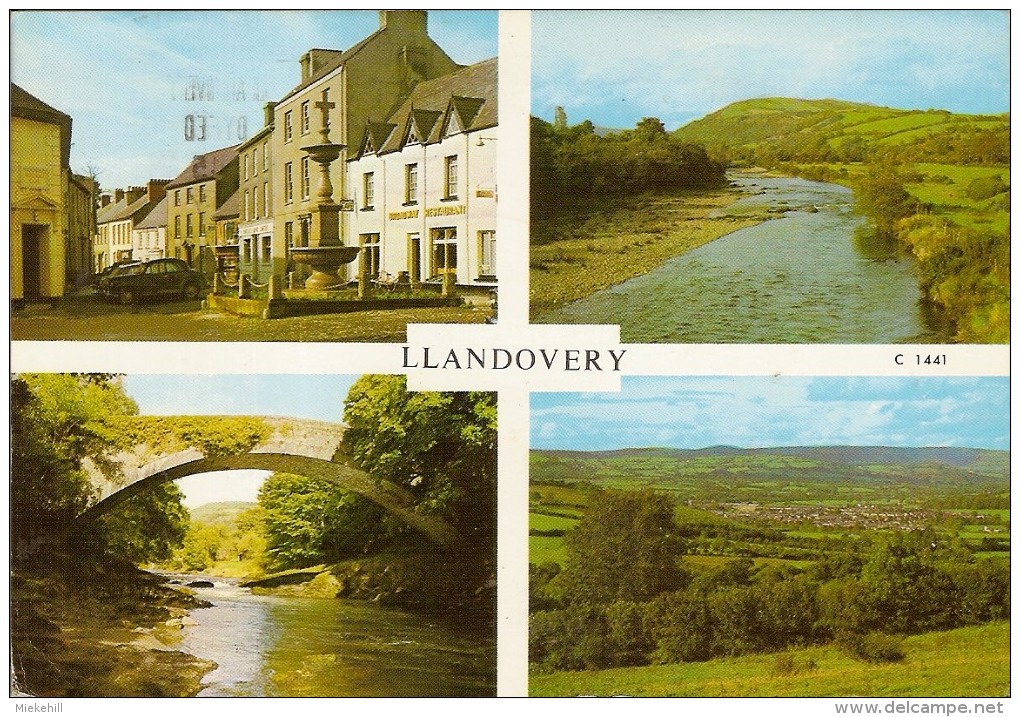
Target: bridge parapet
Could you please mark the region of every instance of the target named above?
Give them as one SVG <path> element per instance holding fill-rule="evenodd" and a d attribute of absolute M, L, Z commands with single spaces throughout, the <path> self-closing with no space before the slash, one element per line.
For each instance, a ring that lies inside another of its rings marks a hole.
<path fill-rule="evenodd" d="M 303 419 L 288 419 L 276 417 L 264 417 L 263 421 L 273 429 L 271 435 L 250 451 L 254 453 L 284 453 L 316 458 L 323 460 L 331 460 L 338 450 L 343 437 L 345 427 L 339 424 Z"/>
<path fill-rule="evenodd" d="M 160 450 L 145 442 L 144 430 L 131 432 L 139 443 L 108 458 L 101 466 L 87 460 L 83 466 L 89 472 L 98 500 L 79 517 L 88 520 L 154 485 L 196 474 L 233 470 L 264 470 L 316 477 L 331 481 L 342 489 L 357 493 L 375 502 L 440 544 L 455 545 L 463 539 L 454 529 L 439 518 L 417 512 L 413 495 L 402 487 L 373 477 L 345 461 L 333 462 L 343 437 L 345 426 L 320 421 L 274 417 L 218 417 L 204 417 L 157 417 L 164 428 L 176 418 L 187 424 L 186 434 L 195 445 L 182 447 L 183 437 L 174 435 L 172 440 L 154 443 L 165 447 Z M 238 425 L 241 418 L 248 437 L 240 441 L 224 440 L 224 428 Z M 213 441 L 202 435 L 202 425 L 207 425 Z M 142 427 L 151 417 L 139 417 Z"/>

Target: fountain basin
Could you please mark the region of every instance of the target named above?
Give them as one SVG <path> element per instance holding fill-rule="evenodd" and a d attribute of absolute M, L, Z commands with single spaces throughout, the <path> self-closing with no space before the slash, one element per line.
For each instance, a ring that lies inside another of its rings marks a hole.
<path fill-rule="evenodd" d="M 291 256 L 297 262 L 311 267 L 314 273 L 305 281 L 305 288 L 311 290 L 323 290 L 336 284 L 339 278 L 337 272 L 340 267 L 350 263 L 357 258 L 360 248 L 338 245 L 333 246 L 295 247 L 290 249 Z"/>

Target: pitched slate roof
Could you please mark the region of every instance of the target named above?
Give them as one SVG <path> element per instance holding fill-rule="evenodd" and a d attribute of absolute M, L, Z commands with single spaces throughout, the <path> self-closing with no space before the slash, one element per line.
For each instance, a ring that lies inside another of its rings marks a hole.
<path fill-rule="evenodd" d="M 11 116 L 59 125 L 61 130 L 61 161 L 63 167 L 69 167 L 69 160 L 72 120 L 70 116 L 52 107 L 14 83 L 10 83 L 11 93 Z"/>
<path fill-rule="evenodd" d="M 274 128 L 274 124 L 265 125 L 257 132 L 243 142 L 237 145 L 236 149 L 239 153 L 265 137 L 266 135 L 271 134 Z"/>
<path fill-rule="evenodd" d="M 167 185 L 167 189 L 188 185 L 193 183 L 212 179 L 238 155 L 238 144 L 204 154 L 195 156 L 189 165 L 173 180 Z"/>
<path fill-rule="evenodd" d="M 234 218 L 240 216 L 239 199 L 240 189 L 233 192 L 213 213 L 213 218 L 217 220 Z"/>
<path fill-rule="evenodd" d="M 498 58 L 493 58 L 463 68 L 444 76 L 419 83 L 387 120 L 386 124 L 401 128 L 400 132 L 390 132 L 382 146 L 375 146 L 379 154 L 401 150 L 409 125 L 413 125 L 419 141 L 423 143 L 438 142 L 452 115 L 456 115 L 461 131 L 474 131 L 496 126 L 498 122 L 497 87 Z"/>
<path fill-rule="evenodd" d="M 135 225 L 134 229 L 148 229 L 152 228 L 165 227 L 168 222 L 168 199 L 165 195 L 146 215 L 144 219 Z"/>
<path fill-rule="evenodd" d="M 152 210 L 156 208 L 159 202 L 149 202 L 147 193 L 128 205 L 126 197 L 117 202 L 111 203 L 97 211 L 97 225 L 132 219 L 137 222 L 147 217 Z"/>
<path fill-rule="evenodd" d="M 396 127 L 396 125 L 383 122 L 372 122 L 368 122 L 362 145 L 358 154 L 364 154 L 378 151 L 385 143 Z"/>

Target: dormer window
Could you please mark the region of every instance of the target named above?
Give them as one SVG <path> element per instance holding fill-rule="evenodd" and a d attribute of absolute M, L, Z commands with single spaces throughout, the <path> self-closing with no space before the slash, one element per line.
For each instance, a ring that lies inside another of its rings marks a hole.
<path fill-rule="evenodd" d="M 462 129 L 458 118 L 456 112 L 450 112 L 449 119 L 443 136 L 449 136 L 460 133 Z"/>

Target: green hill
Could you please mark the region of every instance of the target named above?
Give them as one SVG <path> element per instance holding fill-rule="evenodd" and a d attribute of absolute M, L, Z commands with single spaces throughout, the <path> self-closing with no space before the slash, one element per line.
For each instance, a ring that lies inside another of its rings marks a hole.
<path fill-rule="evenodd" d="M 255 507 L 257 503 L 240 501 L 223 501 L 204 504 L 190 511 L 191 520 L 198 523 L 213 524 L 231 524 L 239 513 Z"/>
<path fill-rule="evenodd" d="M 777 162 L 856 162 L 874 159 L 877 154 L 890 155 L 903 162 L 932 162 L 969 165 L 1009 164 L 1009 114 L 993 115 L 956 114 L 943 110 L 905 110 L 831 99 L 811 100 L 787 98 L 759 98 L 736 102 L 676 130 L 674 135 L 683 140 L 704 144 L 711 153 L 739 162 L 753 162 L 768 166 Z"/>

